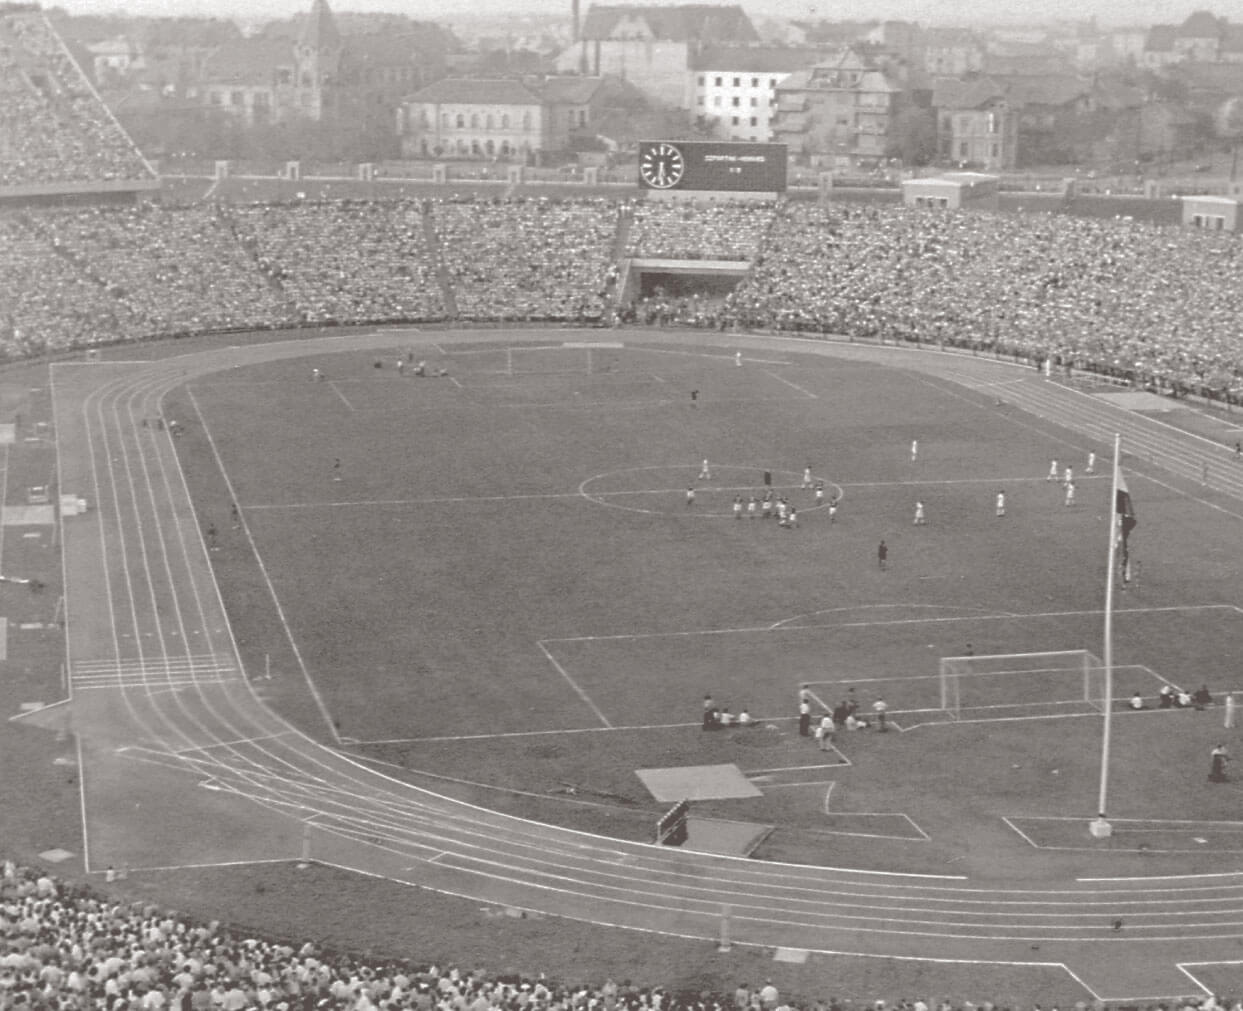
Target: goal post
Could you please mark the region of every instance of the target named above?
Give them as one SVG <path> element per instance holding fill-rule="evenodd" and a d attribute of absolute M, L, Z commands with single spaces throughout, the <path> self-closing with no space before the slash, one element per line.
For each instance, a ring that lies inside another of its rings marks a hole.
<path fill-rule="evenodd" d="M 1046 709 L 1057 706 L 1086 705 L 1102 712 L 1105 706 L 1105 670 L 1101 660 L 1087 649 L 1028 653 L 942 657 L 939 664 L 940 707 L 954 720 L 962 719 L 965 711 L 983 716 L 1002 710 Z"/>
<path fill-rule="evenodd" d="M 505 348 L 505 374 L 511 377 L 529 376 L 594 374 L 597 370 L 592 347 L 586 344 L 572 344 L 564 343 L 556 345 L 516 345 Z"/>

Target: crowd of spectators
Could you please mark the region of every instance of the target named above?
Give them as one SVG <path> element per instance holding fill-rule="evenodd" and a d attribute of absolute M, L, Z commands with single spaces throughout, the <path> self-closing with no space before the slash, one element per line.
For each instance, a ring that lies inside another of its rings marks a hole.
<path fill-rule="evenodd" d="M 130 312 L 145 333 L 181 333 L 226 329 L 237 326 L 275 326 L 296 322 L 296 314 L 282 293 L 257 270 L 255 262 L 214 208 L 203 206 L 170 210 L 151 204 L 134 207 L 108 207 L 46 212 L 33 219 L 55 251 Z"/>
<path fill-rule="evenodd" d="M 1236 322 L 1243 295 L 1243 245 L 1237 236 L 1135 222 L 1048 214 L 957 213 L 895 206 L 785 204 L 755 267 L 726 302 L 725 316 L 742 325 L 950 345 L 1024 356 L 1111 374 L 1168 392 L 1205 392 L 1238 400 L 1243 396 L 1243 348 Z"/>
<path fill-rule="evenodd" d="M 93 90 L 83 72 L 40 11 L 0 12 L 0 186 L 38 183 L 83 182 L 122 179 L 151 179 L 151 170 L 138 150 Z"/>
<path fill-rule="evenodd" d="M 994 1002 L 878 998 L 859 1001 L 831 997 L 793 1002 L 768 980 L 755 986 L 743 981 L 726 993 L 686 992 L 610 979 L 593 983 L 555 981 L 542 974 L 499 976 L 449 965 L 422 964 L 328 951 L 310 941 L 280 941 L 242 933 L 215 922 L 200 923 L 142 902 L 120 902 L 88 887 L 65 883 L 41 870 L 19 867 L 6 859 L 0 872 L 0 1011 L 512 1011 L 798 1011 L 863 1011 L 996 1011 Z M 1159 1005 L 1154 1011 L 1243 1011 L 1243 1001 L 1211 996 Z M 1079 1000 L 1073 1011 L 1087 1011 L 1089 1004 Z"/>
<path fill-rule="evenodd" d="M 651 258 L 737 260 L 749 261 L 756 256 L 774 219 L 772 203 L 736 202 L 700 204 L 654 201 L 635 205 L 625 255 Z"/>
<path fill-rule="evenodd" d="M 424 221 L 425 205 L 415 201 L 388 202 L 334 202 L 232 207 L 226 212 L 245 248 L 251 252 L 260 271 L 278 285 L 295 306 L 302 321 L 312 323 L 346 323 L 396 319 L 443 319 L 445 302 Z"/>
<path fill-rule="evenodd" d="M 151 334 L 312 323 L 445 319 L 622 322 L 783 330 L 967 348 L 1105 373 L 1166 393 L 1195 392 L 1243 403 L 1243 345 L 1236 326 L 1243 299 L 1243 239 L 1227 233 L 1055 214 L 961 213 L 886 205 L 789 203 L 636 206 L 607 200 L 507 200 L 304 202 L 290 204 L 49 210 L 0 215 L 0 263 L 17 282 L 0 291 L 0 329 L 9 356 Z M 625 251 L 705 260 L 747 256 L 745 274 L 723 299 L 718 288 L 642 300 L 628 292 L 626 309 L 615 305 L 618 263 Z"/>
<path fill-rule="evenodd" d="M 599 320 L 605 315 L 619 211 L 617 203 L 605 200 L 567 200 L 523 199 L 508 201 L 483 200 L 436 202 L 433 214 L 440 250 L 460 316 L 482 320 Z"/>
<path fill-rule="evenodd" d="M 144 332 L 140 320 L 121 302 L 69 261 L 59 255 L 33 226 L 28 215 L 0 215 L 0 275 L 5 281 L 0 287 L 0 353 L 6 358 L 18 358 L 119 340 L 127 335 L 135 336 Z"/>

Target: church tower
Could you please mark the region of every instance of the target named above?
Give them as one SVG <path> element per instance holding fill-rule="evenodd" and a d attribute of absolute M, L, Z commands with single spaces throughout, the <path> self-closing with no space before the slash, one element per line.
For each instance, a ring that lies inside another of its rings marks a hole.
<path fill-rule="evenodd" d="M 339 94 L 342 47 L 341 38 L 331 11 L 326 0 L 315 0 L 295 46 L 296 90 L 299 114 L 315 120 L 321 120 L 334 114 Z"/>

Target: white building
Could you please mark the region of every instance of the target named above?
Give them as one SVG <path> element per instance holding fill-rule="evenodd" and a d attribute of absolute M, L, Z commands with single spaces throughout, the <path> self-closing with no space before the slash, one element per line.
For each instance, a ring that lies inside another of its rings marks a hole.
<path fill-rule="evenodd" d="M 707 125 L 713 125 L 721 139 L 769 143 L 773 138 L 772 122 L 777 110 L 777 86 L 795 71 L 804 70 L 816 64 L 816 50 L 782 47 L 753 47 L 720 46 L 705 48 L 692 56 L 688 79 L 687 107 Z"/>

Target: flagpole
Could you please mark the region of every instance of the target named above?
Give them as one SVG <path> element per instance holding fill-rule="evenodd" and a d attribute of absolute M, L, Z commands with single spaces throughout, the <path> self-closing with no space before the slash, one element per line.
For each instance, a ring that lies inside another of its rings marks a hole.
<path fill-rule="evenodd" d="M 1111 826 L 1106 817 L 1113 700 L 1112 681 L 1112 625 L 1116 551 L 1119 517 L 1117 507 L 1118 485 L 1120 462 L 1120 433 L 1115 435 L 1111 493 L 1107 509 L 1109 535 L 1106 592 L 1104 610 L 1104 636 L 1103 649 L 1104 681 L 1104 712 L 1098 805 L 1098 816 L 1090 825 L 1090 833 L 1097 838 L 1105 838 L 1111 835 Z"/>

